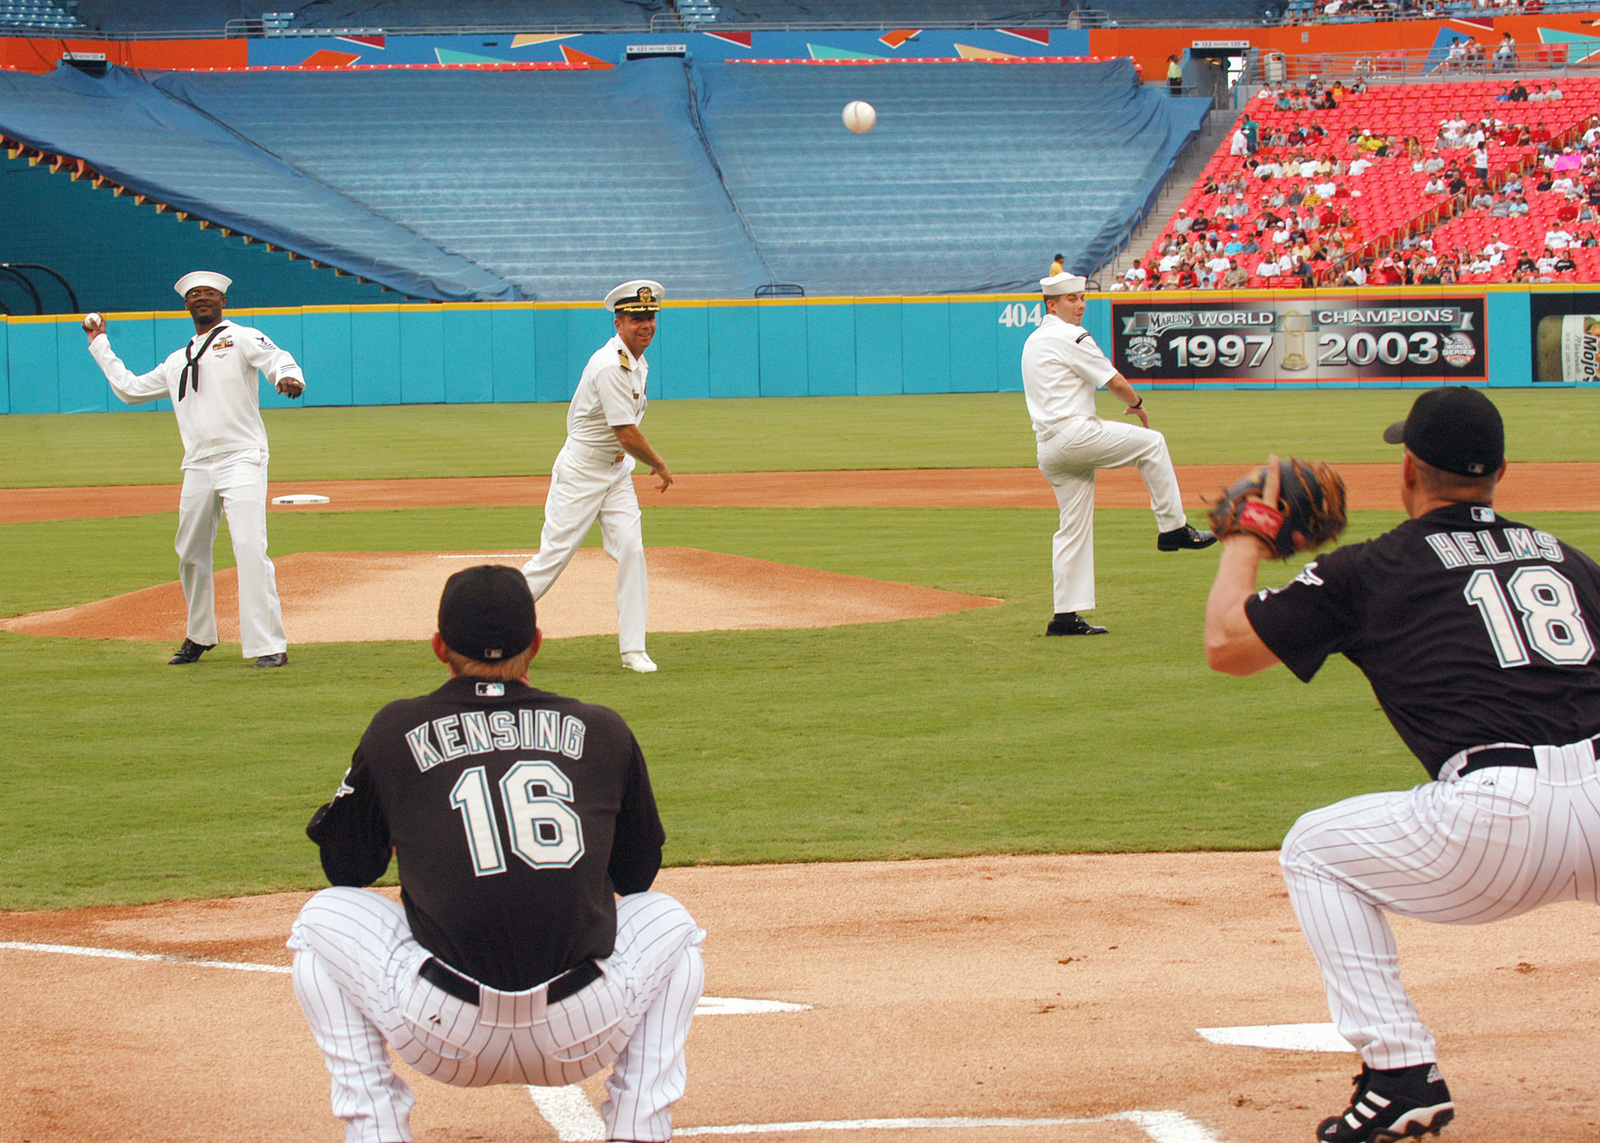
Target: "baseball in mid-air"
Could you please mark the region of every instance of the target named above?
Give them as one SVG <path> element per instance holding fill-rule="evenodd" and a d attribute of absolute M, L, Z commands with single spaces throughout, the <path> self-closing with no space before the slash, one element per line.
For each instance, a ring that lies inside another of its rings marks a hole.
<path fill-rule="evenodd" d="M 872 129 L 876 121 L 876 110 L 868 103 L 858 100 L 848 103 L 844 108 L 842 114 L 844 125 L 851 131 L 858 134 L 864 134 Z"/>
<path fill-rule="evenodd" d="M 87 330 L 97 327 L 103 322 L 102 316 L 98 313 L 91 312 L 84 317 L 83 324 L 84 328 Z"/>

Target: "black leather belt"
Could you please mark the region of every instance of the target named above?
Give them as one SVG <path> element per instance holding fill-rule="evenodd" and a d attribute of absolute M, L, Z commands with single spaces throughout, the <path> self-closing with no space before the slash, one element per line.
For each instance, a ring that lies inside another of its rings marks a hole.
<path fill-rule="evenodd" d="M 1491 767 L 1537 768 L 1536 758 L 1533 749 L 1526 747 L 1512 746 L 1487 748 L 1472 752 L 1457 771 L 1457 777 L 1462 777 L 1475 771 Z"/>
<path fill-rule="evenodd" d="M 462 976 L 435 958 L 429 957 L 418 970 L 418 975 L 446 993 L 465 1002 L 476 1005 L 480 1002 L 479 985 Z M 601 976 L 601 971 L 596 961 L 590 960 L 550 980 L 546 987 L 546 1004 L 558 1003 L 576 993 Z"/>
<path fill-rule="evenodd" d="M 1537 768 L 1536 756 L 1532 748 L 1521 746 L 1504 746 L 1473 750 L 1455 774 L 1458 778 L 1478 770 L 1490 767 Z M 1591 741 L 1596 754 L 1600 758 L 1600 735 Z"/>

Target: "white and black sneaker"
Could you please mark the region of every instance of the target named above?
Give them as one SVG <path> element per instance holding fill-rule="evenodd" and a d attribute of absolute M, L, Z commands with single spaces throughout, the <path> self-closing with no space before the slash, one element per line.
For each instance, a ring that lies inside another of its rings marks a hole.
<path fill-rule="evenodd" d="M 1317 1130 L 1318 1143 L 1386 1143 L 1438 1133 L 1453 1119 L 1453 1103 L 1435 1062 L 1397 1069 L 1374 1069 L 1364 1066 L 1362 1073 L 1354 1078 L 1356 1088 L 1350 1106 L 1344 1113 L 1324 1120 Z"/>

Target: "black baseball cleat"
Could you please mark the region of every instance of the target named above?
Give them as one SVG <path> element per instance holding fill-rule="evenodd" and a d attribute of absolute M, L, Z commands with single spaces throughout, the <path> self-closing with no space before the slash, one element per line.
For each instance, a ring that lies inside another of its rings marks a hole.
<path fill-rule="evenodd" d="M 288 658 L 286 651 L 260 656 L 253 665 L 256 668 L 273 668 L 282 667 L 287 664 Z"/>
<path fill-rule="evenodd" d="M 196 663 L 204 653 L 214 648 L 215 645 L 203 645 L 186 638 L 180 648 L 168 661 L 168 665 L 182 665 Z"/>
<path fill-rule="evenodd" d="M 1362 1073 L 1354 1078 L 1355 1090 L 1350 1106 L 1343 1114 L 1326 1119 L 1319 1125 L 1317 1136 L 1318 1143 L 1386 1143 L 1438 1133 L 1454 1118 L 1453 1103 L 1435 1062 L 1402 1068 L 1381 1070 L 1364 1066 Z"/>
<path fill-rule="evenodd" d="M 1099 635 L 1109 633 L 1107 628 L 1090 624 L 1075 612 L 1055 613 L 1046 630 L 1046 636 L 1093 635 Z"/>
<path fill-rule="evenodd" d="M 1176 551 L 1186 549 L 1203 549 L 1210 546 L 1216 542 L 1216 537 L 1212 532 L 1195 529 L 1191 524 L 1158 534 L 1158 551 Z"/>

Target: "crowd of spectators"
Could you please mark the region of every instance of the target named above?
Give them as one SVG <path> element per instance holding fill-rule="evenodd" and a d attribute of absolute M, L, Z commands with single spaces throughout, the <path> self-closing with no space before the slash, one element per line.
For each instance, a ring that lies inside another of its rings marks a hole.
<path fill-rule="evenodd" d="M 1283 23 L 1291 25 L 1407 19 L 1447 19 L 1453 16 L 1491 13 L 1495 15 L 1535 14 L 1544 10 L 1544 0 L 1396 0 L 1312 0 L 1308 3 L 1290 3 L 1285 13 Z"/>
<path fill-rule="evenodd" d="M 1364 86 L 1313 81 L 1303 86 L 1276 86 L 1262 91 L 1151 249 L 1109 288 L 1122 290 L 1279 287 L 1330 282 L 1349 284 L 1446 284 L 1466 280 L 1555 280 L 1586 265 L 1585 249 L 1600 247 L 1600 118 L 1574 129 L 1583 106 L 1600 106 L 1600 81 L 1571 80 L 1564 85 L 1581 91 L 1570 106 L 1563 82 L 1429 85 L 1460 98 L 1458 111 L 1423 120 L 1438 100 L 1412 99 L 1420 88 L 1392 89 L 1379 104 L 1367 104 Z M 1434 221 L 1458 214 L 1491 220 L 1505 232 L 1461 246 L 1443 243 L 1429 229 Z M 1547 216 L 1551 224 L 1534 237 L 1529 227 Z M 1380 244 L 1393 246 L 1379 256 L 1372 252 Z"/>

